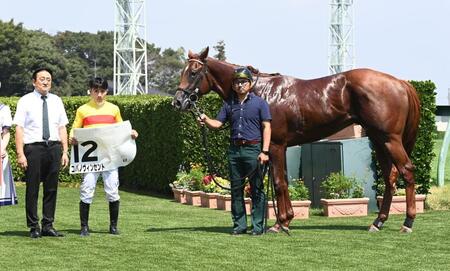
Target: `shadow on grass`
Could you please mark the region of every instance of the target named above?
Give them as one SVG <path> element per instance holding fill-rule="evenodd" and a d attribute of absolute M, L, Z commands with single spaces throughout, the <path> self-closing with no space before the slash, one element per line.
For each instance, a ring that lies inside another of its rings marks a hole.
<path fill-rule="evenodd" d="M 6 231 L 4 232 L 0 232 L 0 236 L 7 236 L 12 237 L 10 236 L 21 237 L 29 237 L 29 231 Z M 66 234 L 74 234 L 79 235 L 80 233 L 80 229 L 70 229 L 66 230 L 60 230 L 61 233 Z M 96 234 L 108 234 L 109 236 L 109 231 L 105 230 L 101 231 L 91 230 L 88 232 Z"/>
<path fill-rule="evenodd" d="M 342 230 L 349 231 L 368 231 L 368 226 L 354 225 L 308 225 L 306 226 L 291 226 L 290 229 L 293 230 L 329 230 L 344 231 Z"/>
<path fill-rule="evenodd" d="M 78 234 L 79 236 L 80 232 L 80 229 L 70 229 L 62 231 L 70 234 Z M 109 234 L 109 231 L 106 230 L 98 231 L 90 229 L 89 228 L 89 233 L 100 234 Z"/>
<path fill-rule="evenodd" d="M 25 237 L 29 237 L 29 231 L 6 231 L 4 232 L 0 232 L 0 236 L 10 236 Z"/>
<path fill-rule="evenodd" d="M 216 226 L 216 227 L 212 226 L 208 227 L 197 227 L 184 227 L 162 228 L 150 228 L 145 231 L 148 232 L 199 232 L 222 233 L 231 233 L 232 230 L 231 227 L 220 227 Z M 350 225 L 313 225 L 311 226 L 291 226 L 289 230 L 301 230 L 305 231 L 314 230 L 325 230 L 346 231 L 361 231 L 368 232 L 368 226 Z M 249 232 L 252 230 L 248 230 Z"/>
<path fill-rule="evenodd" d="M 147 232 L 200 232 L 221 233 L 225 233 L 229 234 L 232 230 L 231 227 L 209 226 L 211 227 L 183 227 L 163 228 L 150 228 L 145 231 Z"/>

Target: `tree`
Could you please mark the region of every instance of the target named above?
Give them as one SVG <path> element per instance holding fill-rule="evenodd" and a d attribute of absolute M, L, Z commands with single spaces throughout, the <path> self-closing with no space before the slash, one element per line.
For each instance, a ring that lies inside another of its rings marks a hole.
<path fill-rule="evenodd" d="M 0 20 L 0 81 L 1 83 L 0 96 L 10 96 L 19 95 L 25 88 L 25 81 L 18 74 L 24 69 L 22 61 L 23 55 L 23 50 L 27 45 L 27 38 L 23 30 L 22 23 L 15 25 L 13 20 L 6 23 Z"/>
<path fill-rule="evenodd" d="M 148 69 L 149 77 L 149 87 L 168 93 L 172 95 L 176 92 L 178 85 L 181 71 L 185 64 L 185 50 L 181 48 L 174 50 L 170 48 L 164 50 L 161 55 L 160 48 L 156 48 L 153 43 L 147 46 Z"/>
<path fill-rule="evenodd" d="M 89 76 L 100 76 L 105 78 L 108 80 L 113 80 L 113 41 L 114 33 L 111 31 L 100 31 L 96 34 L 85 32 L 80 32 L 76 33 L 74 32 L 67 31 L 63 32 L 59 32 L 55 37 L 55 44 L 63 53 L 68 58 L 77 58 L 83 61 Z"/>
<path fill-rule="evenodd" d="M 113 41 L 114 35 L 112 31 L 100 31 L 95 34 L 86 32 L 60 32 L 53 36 L 41 31 L 34 31 L 23 29 L 22 24 L 15 25 L 13 20 L 7 23 L 0 22 L 0 80 L 2 84 L 0 95 L 8 96 L 13 95 L 21 96 L 32 89 L 31 74 L 36 68 L 47 67 L 53 70 L 54 78 L 52 91 L 63 96 L 86 95 L 86 85 L 89 78 L 95 75 L 104 77 L 108 80 L 113 80 Z M 181 48 L 175 50 L 170 48 L 162 50 L 153 44 L 148 44 L 147 49 L 148 71 L 148 88 L 153 88 L 173 95 L 176 91 L 181 70 L 185 64 L 185 50 Z M 219 45 L 224 56 L 224 45 L 223 40 Z"/>
<path fill-rule="evenodd" d="M 225 48 L 225 42 L 222 40 L 221 40 L 213 47 L 217 52 L 217 54 L 213 56 L 215 57 L 215 58 L 222 61 L 226 61 Z"/>

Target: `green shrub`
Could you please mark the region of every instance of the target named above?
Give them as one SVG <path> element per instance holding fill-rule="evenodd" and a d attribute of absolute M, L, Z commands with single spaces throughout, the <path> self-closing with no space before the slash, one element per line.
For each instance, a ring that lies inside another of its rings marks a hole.
<path fill-rule="evenodd" d="M 364 191 L 362 186 L 357 182 L 355 178 L 351 178 L 346 176 L 339 172 L 329 174 L 321 184 L 323 194 L 323 198 L 330 199 L 340 199 L 355 198 L 359 198 L 364 197 Z"/>
<path fill-rule="evenodd" d="M 291 183 L 293 184 L 288 187 L 288 190 L 290 197 L 291 200 L 308 200 L 309 198 L 309 191 L 307 187 L 305 185 L 303 180 L 299 179 L 293 179 Z"/>

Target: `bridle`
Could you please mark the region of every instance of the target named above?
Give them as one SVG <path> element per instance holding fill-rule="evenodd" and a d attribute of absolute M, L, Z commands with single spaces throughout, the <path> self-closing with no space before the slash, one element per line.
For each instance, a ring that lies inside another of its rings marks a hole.
<path fill-rule="evenodd" d="M 199 98 L 199 88 L 201 83 L 205 77 L 208 83 L 208 90 L 213 86 L 208 75 L 208 68 L 206 62 L 206 58 L 203 62 L 197 59 L 188 59 L 189 64 L 193 62 L 200 64 L 202 67 L 192 72 L 196 72 L 195 77 L 189 80 L 190 82 L 187 88 L 183 89 L 179 88 L 178 91 L 182 91 L 184 95 L 182 95 L 188 99 L 183 99 L 182 104 L 182 108 L 196 108 L 196 103 Z M 198 72 L 196 71 L 201 70 Z"/>

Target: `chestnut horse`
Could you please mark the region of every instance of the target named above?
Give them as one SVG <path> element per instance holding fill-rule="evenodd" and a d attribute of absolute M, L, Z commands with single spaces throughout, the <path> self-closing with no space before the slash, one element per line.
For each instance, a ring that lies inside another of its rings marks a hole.
<path fill-rule="evenodd" d="M 356 69 L 313 80 L 303 80 L 278 74 L 260 73 L 250 66 L 255 80 L 252 91 L 257 95 L 265 99 L 269 104 L 272 116 L 272 132 L 270 149 L 276 196 L 279 209 L 279 221 L 269 230 L 277 232 L 281 229 L 287 230 L 294 216 L 288 192 L 288 183 L 285 177 L 285 153 L 287 147 L 312 142 L 329 136 L 354 123 L 359 124 L 364 128 L 376 151 L 376 156 L 382 171 L 386 187 L 381 208 L 378 216 L 370 227 L 368 231 L 378 231 L 388 217 L 397 178 L 401 175 L 406 182 L 407 215 L 400 232 L 411 232 L 413 222 L 416 216 L 414 167 L 409 156 L 415 143 L 420 117 L 420 103 L 414 87 L 406 81 L 398 79 L 390 75 L 369 69 Z M 189 51 L 187 65 L 182 71 L 180 83 L 173 101 L 173 106 L 181 111 L 189 110 L 198 98 L 212 90 L 216 92 L 225 100 L 230 97 L 233 71 L 238 66 L 208 57 L 208 47 L 200 53 L 196 54 Z"/>

